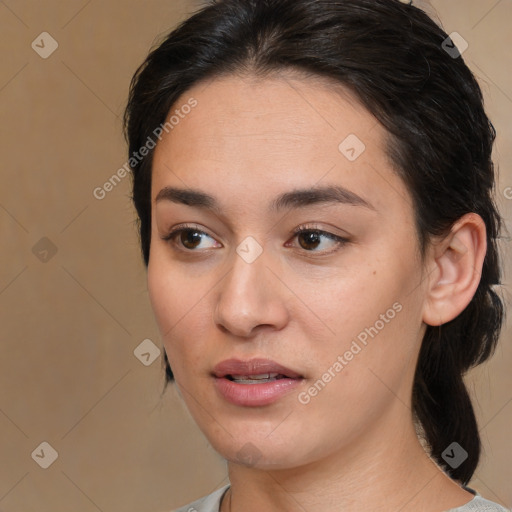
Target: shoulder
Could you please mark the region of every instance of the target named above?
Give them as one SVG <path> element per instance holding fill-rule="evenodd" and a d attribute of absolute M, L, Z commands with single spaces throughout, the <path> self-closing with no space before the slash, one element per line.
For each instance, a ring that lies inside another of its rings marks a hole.
<path fill-rule="evenodd" d="M 471 501 L 464 505 L 459 507 L 445 512 L 508 512 L 507 509 L 496 503 L 488 500 L 478 495 L 471 500 Z"/>
<path fill-rule="evenodd" d="M 212 493 L 184 506 L 170 512 L 218 512 L 220 504 L 222 497 L 229 487 L 229 483 L 223 487 L 217 490 Z"/>
<path fill-rule="evenodd" d="M 229 484 L 212 493 L 171 512 L 218 512 L 222 497 L 229 487 Z M 496 503 L 477 495 L 468 503 L 460 507 L 445 512 L 508 512 L 510 511 Z"/>

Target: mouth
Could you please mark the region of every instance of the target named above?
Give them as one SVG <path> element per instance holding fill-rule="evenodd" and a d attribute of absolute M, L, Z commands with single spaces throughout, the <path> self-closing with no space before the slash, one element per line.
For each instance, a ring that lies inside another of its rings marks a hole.
<path fill-rule="evenodd" d="M 300 379 L 304 377 L 298 373 L 270 359 L 255 358 L 247 361 L 236 359 L 231 359 L 225 360 L 216 365 L 213 370 L 213 376 L 220 378 L 226 378 L 232 381 L 241 381 L 254 384 L 287 378 L 292 379 Z"/>
<path fill-rule="evenodd" d="M 242 384 L 259 384 L 271 382 L 282 379 L 291 378 L 284 375 L 276 373 L 263 373 L 265 374 L 253 375 L 225 375 L 224 377 L 230 381 Z"/>
<path fill-rule="evenodd" d="M 253 359 L 246 361 L 235 359 L 228 359 L 215 366 L 212 376 L 215 377 L 215 386 L 221 397 L 231 403 L 239 406 L 250 407 L 263 406 L 271 404 L 300 386 L 304 378 L 299 373 L 269 359 Z"/>

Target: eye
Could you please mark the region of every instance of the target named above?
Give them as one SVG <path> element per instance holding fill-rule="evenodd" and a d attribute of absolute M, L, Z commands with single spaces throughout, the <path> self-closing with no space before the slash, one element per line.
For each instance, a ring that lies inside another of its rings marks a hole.
<path fill-rule="evenodd" d="M 308 252 L 328 254 L 336 250 L 350 241 L 348 239 L 320 229 L 316 228 L 316 226 L 307 226 L 301 225 L 294 232 L 294 238 L 298 239 L 300 247 Z M 331 249 L 319 250 L 314 250 L 322 245 L 322 238 L 327 239 L 331 244 L 327 243 L 328 248 L 330 244 Z"/>
<path fill-rule="evenodd" d="M 306 226 L 302 225 L 293 231 L 294 237 L 299 240 L 299 247 L 308 252 L 328 254 L 349 242 L 348 239 L 320 229 L 315 226 Z M 201 247 L 202 239 L 207 238 L 214 239 L 204 231 L 193 225 L 180 225 L 175 228 L 167 235 L 160 237 L 165 241 L 170 241 L 178 246 L 178 250 L 184 250 L 194 252 Z M 322 250 L 315 250 L 322 245 L 322 239 L 327 240 L 327 247 Z M 223 246 L 214 240 L 214 245 L 201 248 L 204 249 Z M 289 247 L 289 242 L 285 245 Z"/>
<path fill-rule="evenodd" d="M 171 241 L 174 243 L 178 243 L 174 240 L 179 237 L 180 250 L 183 246 L 186 250 L 193 251 L 200 247 L 200 243 L 204 237 L 212 238 L 205 232 L 192 225 L 179 225 L 167 235 L 161 238 L 166 241 Z"/>

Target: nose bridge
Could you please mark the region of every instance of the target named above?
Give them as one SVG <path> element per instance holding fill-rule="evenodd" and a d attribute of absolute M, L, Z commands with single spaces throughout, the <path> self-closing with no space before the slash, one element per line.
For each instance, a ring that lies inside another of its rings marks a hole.
<path fill-rule="evenodd" d="M 272 264 L 269 260 L 270 252 L 264 251 L 262 246 L 252 237 L 247 237 L 237 247 L 232 262 L 232 267 L 221 283 L 215 309 L 215 322 L 222 325 L 227 329 L 238 335 L 243 336 L 249 335 L 252 329 L 260 324 L 273 325 L 279 329 L 285 320 L 286 314 L 279 287 L 279 281 L 267 267 Z"/>

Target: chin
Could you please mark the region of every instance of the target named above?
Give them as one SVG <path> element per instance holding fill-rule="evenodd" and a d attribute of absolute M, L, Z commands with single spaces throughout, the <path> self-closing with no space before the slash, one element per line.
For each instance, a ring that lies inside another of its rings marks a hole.
<path fill-rule="evenodd" d="M 297 448 L 298 444 L 289 436 L 285 442 L 281 439 L 273 439 L 267 436 L 267 429 L 262 429 L 258 435 L 251 436 L 246 433 L 239 436 L 226 434 L 222 439 L 208 439 L 213 448 L 225 459 L 229 462 L 249 468 L 268 470 L 287 469 L 299 466 L 313 461 L 315 459 L 306 460 L 307 456 L 305 453 L 301 453 Z"/>

